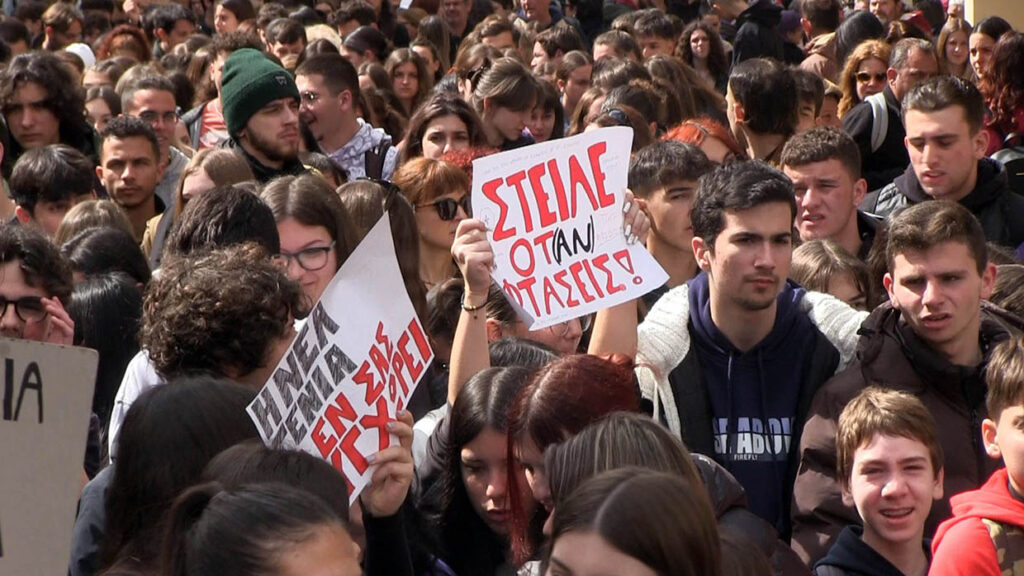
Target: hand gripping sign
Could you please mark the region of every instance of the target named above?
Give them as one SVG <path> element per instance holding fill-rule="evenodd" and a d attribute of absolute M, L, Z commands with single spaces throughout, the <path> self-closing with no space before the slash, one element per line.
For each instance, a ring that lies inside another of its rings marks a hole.
<path fill-rule="evenodd" d="M 623 206 L 633 132 L 629 127 L 609 127 L 474 160 L 472 202 L 475 217 L 484 221 L 495 258 L 493 277 L 531 330 L 536 330 L 639 297 L 664 284 L 668 276 L 641 244 L 627 244 L 623 231 Z"/>
<path fill-rule="evenodd" d="M 410 302 L 396 259 L 388 215 L 384 216 L 370 231 L 335 276 L 307 318 L 292 345 L 256 399 L 247 408 L 267 446 L 299 449 L 330 462 L 348 481 L 350 501 L 354 503 L 372 475 L 367 457 L 398 442 L 385 428 L 405 406 L 433 358 L 426 334 Z"/>

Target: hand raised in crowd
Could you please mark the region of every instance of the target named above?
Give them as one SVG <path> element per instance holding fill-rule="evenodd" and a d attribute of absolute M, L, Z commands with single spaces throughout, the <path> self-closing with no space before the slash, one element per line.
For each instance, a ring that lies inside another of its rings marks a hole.
<path fill-rule="evenodd" d="M 481 220 L 473 219 L 466 219 L 459 223 L 452 247 L 452 254 L 460 270 L 466 285 L 467 300 L 473 295 L 481 295 L 485 298 L 490 284 L 490 276 L 494 261 L 494 254 L 487 238 L 486 225 Z"/>
<path fill-rule="evenodd" d="M 24 335 L 25 339 L 54 344 L 69 346 L 73 345 L 75 324 L 58 298 L 50 298 L 42 297 L 40 301 L 47 314 L 42 320 L 25 322 Z"/>
<path fill-rule="evenodd" d="M 378 452 L 368 459 L 375 468 L 369 484 L 361 494 L 360 499 L 363 509 L 376 517 L 386 517 L 397 513 L 405 500 L 412 482 L 414 471 L 414 465 L 411 449 L 413 437 L 413 415 L 408 410 L 398 414 L 398 419 L 388 423 L 388 429 L 399 439 L 399 445 L 394 445 Z"/>
<path fill-rule="evenodd" d="M 645 244 L 650 228 L 650 222 L 647 216 L 641 209 L 639 203 L 635 198 L 631 190 L 627 189 L 625 192 L 625 197 L 623 207 L 624 216 L 623 231 L 627 241 L 631 244 L 638 243 Z"/>

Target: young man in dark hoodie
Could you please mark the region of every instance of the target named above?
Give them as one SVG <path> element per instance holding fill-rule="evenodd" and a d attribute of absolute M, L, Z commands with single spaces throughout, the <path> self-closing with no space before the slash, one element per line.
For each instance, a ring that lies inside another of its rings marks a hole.
<path fill-rule="evenodd" d="M 783 8 L 772 0 L 714 0 L 713 5 L 723 20 L 735 20 L 736 32 L 733 41 L 733 65 L 752 58 L 773 58 L 781 62 L 784 58 L 783 39 L 778 30 Z"/>
<path fill-rule="evenodd" d="M 727 163 L 701 178 L 690 218 L 693 230 L 692 248 L 701 273 L 689 282 L 666 293 L 651 310 L 637 332 L 632 330 L 636 318 L 635 303 L 599 312 L 590 353 L 635 353 L 638 381 L 645 398 L 653 404 L 653 412 L 695 452 L 710 455 L 732 473 L 747 490 L 749 509 L 776 527 L 782 539 L 789 536 L 789 510 L 801 427 L 815 391 L 834 373 L 841 360 L 840 350 L 850 350 L 855 330 L 834 330 L 817 320 L 849 318 L 853 310 L 832 297 L 808 294 L 787 279 L 793 248 L 793 221 L 796 211 L 792 184 L 785 175 L 761 161 Z M 825 334 L 834 334 L 835 345 Z"/>
<path fill-rule="evenodd" d="M 997 466 L 987 458 L 981 444 L 981 422 L 986 416 L 983 374 L 992 347 L 1020 329 L 1020 321 L 995 307 L 981 303 L 990 296 L 995 281 L 995 268 L 988 260 L 986 243 L 980 223 L 959 203 L 937 200 L 910 206 L 895 215 L 890 224 L 884 249 L 888 270 L 883 281 L 890 301 L 875 309 L 861 327 L 856 362 L 829 382 L 816 394 L 801 440 L 799 473 L 794 487 L 793 548 L 810 564 L 822 556 L 843 527 L 860 522 L 854 509 L 844 503 L 836 476 L 836 422 L 843 407 L 868 385 L 908 392 L 919 398 L 941 425 L 937 434 L 945 456 L 944 494 L 949 495 L 979 487 Z M 937 500 L 927 520 L 925 536 L 933 534 L 938 523 L 950 515 L 949 501 Z"/>
<path fill-rule="evenodd" d="M 923 576 L 928 572 L 930 556 L 928 542 L 923 539 L 924 524 L 934 500 L 941 497 L 943 488 L 942 449 L 938 442 L 935 422 L 927 408 L 911 394 L 871 387 L 864 390 L 844 408 L 839 420 L 837 436 L 838 477 L 846 504 L 855 506 L 864 526 L 846 526 L 825 558 L 815 565 L 815 576 Z"/>
<path fill-rule="evenodd" d="M 958 202 L 970 210 L 981 222 L 987 240 L 1014 249 L 1024 242 L 1024 199 L 1010 190 L 1005 169 L 997 162 L 986 157 L 988 134 L 983 128 L 985 107 L 982 95 L 973 83 L 951 76 L 941 76 L 926 81 L 912 88 L 904 98 L 902 111 L 906 133 L 905 145 L 910 158 L 910 167 L 891 184 L 866 198 L 862 206 L 878 216 L 887 216 L 900 207 L 933 199 L 942 199 Z"/>
<path fill-rule="evenodd" d="M 299 160 L 299 93 L 292 75 L 261 53 L 251 48 L 243 48 L 233 52 L 225 61 L 222 74 L 221 96 L 224 117 L 230 138 L 224 145 L 234 149 L 248 161 L 258 182 L 264 183 L 278 176 L 302 174 L 307 170 Z"/>

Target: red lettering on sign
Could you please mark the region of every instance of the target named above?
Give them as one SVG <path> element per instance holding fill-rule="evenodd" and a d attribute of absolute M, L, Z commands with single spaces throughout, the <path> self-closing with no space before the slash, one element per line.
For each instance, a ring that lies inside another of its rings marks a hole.
<path fill-rule="evenodd" d="M 570 307 L 578 306 L 580 303 L 574 296 L 574 291 L 572 286 L 566 280 L 567 270 L 560 270 L 553 275 L 554 281 L 566 289 L 566 304 Z"/>
<path fill-rule="evenodd" d="M 604 208 L 613 205 L 615 201 L 613 194 L 606 193 L 604 185 L 605 176 L 601 167 L 600 158 L 606 151 L 607 147 L 605 142 L 599 142 L 590 146 L 587 151 L 590 162 L 592 173 L 600 207 Z"/>
<path fill-rule="evenodd" d="M 602 254 L 593 259 L 593 267 L 598 270 L 604 273 L 605 279 L 605 293 L 610 295 L 626 289 L 623 284 L 615 284 L 613 275 L 607 266 L 607 264 L 610 258 L 608 254 Z"/>
<path fill-rule="evenodd" d="M 387 426 L 389 419 L 387 409 L 387 404 L 383 398 L 380 398 L 375 405 L 376 412 L 365 415 L 359 421 L 364 430 L 368 431 L 376 428 L 378 436 L 378 450 L 385 450 L 390 444 L 390 438 Z"/>
<path fill-rule="evenodd" d="M 545 165 L 542 163 L 531 167 L 527 171 L 530 183 L 537 206 L 540 227 L 545 227 L 550 226 L 556 222 L 556 215 L 550 210 L 549 205 L 550 198 L 540 178 L 546 174 Z"/>
<path fill-rule="evenodd" d="M 593 302 L 596 298 L 587 291 L 585 281 L 580 278 L 579 274 L 582 269 L 582 265 L 580 261 L 570 264 L 569 270 L 577 287 L 579 288 L 583 300 L 587 303 Z"/>
<path fill-rule="evenodd" d="M 518 238 L 512 245 L 510 251 L 510 256 L 509 260 L 516 273 L 522 276 L 527 277 L 532 276 L 535 266 L 534 254 L 532 249 L 528 240 L 524 238 Z M 517 260 L 517 254 L 525 254 L 527 258 L 527 264 L 523 267 Z"/>
<path fill-rule="evenodd" d="M 500 241 L 513 236 L 517 233 L 516 228 L 506 228 L 506 223 L 509 212 L 509 205 L 501 199 L 497 192 L 502 185 L 502 179 L 495 179 L 482 184 L 482 192 L 486 198 L 495 203 L 499 208 L 499 216 L 494 231 L 494 241 Z"/>
<path fill-rule="evenodd" d="M 364 395 L 366 404 L 372 404 L 383 392 L 384 382 L 383 377 L 379 382 L 374 378 L 374 374 L 371 371 L 369 361 L 364 361 L 360 366 L 357 372 L 353 376 L 354 384 L 366 386 Z"/>

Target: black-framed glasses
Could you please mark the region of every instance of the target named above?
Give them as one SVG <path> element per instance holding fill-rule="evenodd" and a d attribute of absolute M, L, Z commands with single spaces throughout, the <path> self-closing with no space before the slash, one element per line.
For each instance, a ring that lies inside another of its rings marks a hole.
<path fill-rule="evenodd" d="M 856 80 L 860 83 L 864 83 L 865 84 L 870 82 L 873 80 L 877 82 L 881 82 L 885 81 L 887 77 L 885 73 L 879 73 L 873 74 L 865 72 L 858 72 L 855 76 Z"/>
<path fill-rule="evenodd" d="M 460 206 L 467 216 L 471 216 L 472 212 L 470 194 L 466 194 L 458 200 L 450 198 L 445 198 L 429 203 L 418 205 L 418 207 L 424 207 L 433 206 L 436 210 L 440 219 L 444 221 L 449 221 L 454 219 L 457 215 Z"/>
<path fill-rule="evenodd" d="M 292 260 L 296 261 L 302 269 L 311 272 L 323 269 L 328 264 L 328 254 L 336 246 L 336 241 L 332 241 L 328 246 L 309 247 L 293 253 L 282 251 L 274 258 L 286 269 L 290 264 Z"/>
<path fill-rule="evenodd" d="M 48 314 L 45 307 L 42 302 L 41 297 L 35 296 L 27 296 L 16 299 L 8 299 L 7 297 L 0 295 L 0 317 L 6 314 L 9 305 L 14 303 L 16 316 L 25 322 L 38 322 L 44 319 Z"/>

